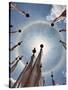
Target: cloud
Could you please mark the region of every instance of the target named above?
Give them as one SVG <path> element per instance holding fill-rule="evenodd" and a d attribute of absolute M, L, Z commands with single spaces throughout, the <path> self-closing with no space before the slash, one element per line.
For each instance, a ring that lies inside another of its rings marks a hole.
<path fill-rule="evenodd" d="M 48 21 L 52 21 L 53 20 L 57 17 L 65 10 L 66 6 L 64 5 L 52 5 L 51 13 L 47 16 L 46 17 L 47 22 Z"/>

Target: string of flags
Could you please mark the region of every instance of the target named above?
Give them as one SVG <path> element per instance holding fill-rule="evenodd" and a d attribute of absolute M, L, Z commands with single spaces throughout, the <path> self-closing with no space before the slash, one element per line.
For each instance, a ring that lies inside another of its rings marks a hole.
<path fill-rule="evenodd" d="M 11 62 L 8 63 L 13 64 L 18 60 L 19 56 L 15 58 L 16 59 Z"/>
<path fill-rule="evenodd" d="M 31 16 L 23 10 L 22 10 L 13 2 L 11 2 L 11 7 L 10 5 L 11 8 L 16 10 L 16 11 L 22 15 L 27 17 L 27 18 Z"/>
<path fill-rule="evenodd" d="M 61 20 L 65 18 L 66 16 L 66 8 L 61 14 L 52 21 L 51 26 L 54 26 L 54 23 L 58 21 L 59 20 Z"/>
<path fill-rule="evenodd" d="M 10 64 L 10 67 L 11 73 L 14 71 L 17 66 L 19 61 L 23 59 L 21 58 L 24 56 L 20 56 L 16 57 L 16 59 L 8 64 Z"/>

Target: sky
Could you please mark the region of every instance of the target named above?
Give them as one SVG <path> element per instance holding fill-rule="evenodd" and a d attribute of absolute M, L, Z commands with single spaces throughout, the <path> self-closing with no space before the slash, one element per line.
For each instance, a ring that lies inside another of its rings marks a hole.
<path fill-rule="evenodd" d="M 66 34 L 65 32 L 61 32 L 60 34 L 59 30 L 61 29 L 65 29 L 66 27 L 66 21 L 64 20 L 58 21 L 60 22 L 55 23 L 54 27 L 50 27 L 52 26 L 50 25 L 53 19 L 61 13 L 66 7 L 67 6 L 61 5 L 56 5 L 44 4 L 40 4 L 24 3 L 16 3 L 17 6 L 22 10 L 28 13 L 29 13 L 30 17 L 28 18 L 24 16 L 23 16 L 15 10 L 13 8 L 11 11 L 11 23 L 13 26 L 11 29 L 11 31 L 16 31 L 20 29 L 23 31 L 20 33 L 11 34 L 10 43 L 11 41 L 11 47 L 15 45 L 17 42 L 22 41 L 23 41 L 22 45 L 21 46 L 16 48 L 12 51 L 10 57 L 11 55 L 11 59 L 9 60 L 13 61 L 18 55 L 23 55 L 22 61 L 19 62 L 14 72 L 12 72 L 11 77 L 14 80 L 16 80 L 23 69 L 25 65 L 25 64 L 28 60 L 29 63 L 32 53 L 32 49 L 35 47 L 37 51 L 35 57 L 36 58 L 38 54 L 40 49 L 40 45 L 41 43 L 44 44 L 43 52 L 41 61 L 42 63 L 42 76 L 45 80 L 45 84 L 46 86 L 51 85 L 52 85 L 51 77 L 51 73 L 53 70 L 54 75 L 54 79 L 57 85 L 60 84 L 61 86 L 64 82 L 65 84 L 66 72 L 66 52 L 64 48 L 61 44 L 60 42 L 59 44 L 59 40 L 61 40 L 65 42 L 66 42 Z"/>

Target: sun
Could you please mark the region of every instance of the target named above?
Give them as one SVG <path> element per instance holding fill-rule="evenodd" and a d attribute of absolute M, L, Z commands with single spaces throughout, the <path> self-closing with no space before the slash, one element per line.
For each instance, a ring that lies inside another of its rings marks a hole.
<path fill-rule="evenodd" d="M 30 49 L 36 48 L 36 55 L 39 53 L 40 49 L 40 45 L 43 44 L 44 45 L 42 58 L 47 55 L 51 48 L 51 47 L 50 43 L 46 40 L 45 41 L 44 37 L 38 36 L 39 37 L 34 37 L 31 42 L 32 42 L 29 46 Z M 42 59 L 43 60 L 42 63 L 44 63 L 44 60 Z"/>

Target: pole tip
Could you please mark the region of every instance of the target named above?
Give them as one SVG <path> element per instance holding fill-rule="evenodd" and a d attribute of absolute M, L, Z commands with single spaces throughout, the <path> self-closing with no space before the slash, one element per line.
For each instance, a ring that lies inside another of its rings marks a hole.
<path fill-rule="evenodd" d="M 39 46 L 42 48 L 45 46 L 42 44 Z"/>
<path fill-rule="evenodd" d="M 23 56 L 21 56 L 20 58 L 19 56 L 19 61 L 20 59 L 21 61 Z"/>
<path fill-rule="evenodd" d="M 51 23 L 52 28 L 54 25 L 54 23 Z"/>
<path fill-rule="evenodd" d="M 53 77 L 53 72 L 51 72 L 51 77 Z"/>
<path fill-rule="evenodd" d="M 28 64 L 28 62 L 25 63 Z"/>
<path fill-rule="evenodd" d="M 61 42 L 61 41 L 62 40 L 58 41 Z"/>
<path fill-rule="evenodd" d="M 30 17 L 31 16 L 27 13 L 26 12 L 26 17 Z"/>
<path fill-rule="evenodd" d="M 34 53 L 36 53 L 36 49 L 35 48 L 31 51 Z"/>
<path fill-rule="evenodd" d="M 18 32 L 21 32 L 21 29 L 19 29 Z"/>
<path fill-rule="evenodd" d="M 19 44 L 20 46 L 23 41 L 19 42 L 18 41 L 18 46 Z"/>
<path fill-rule="evenodd" d="M 40 64 L 40 68 L 42 68 L 42 64 Z"/>

